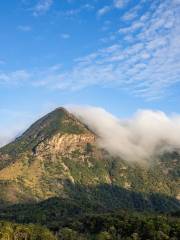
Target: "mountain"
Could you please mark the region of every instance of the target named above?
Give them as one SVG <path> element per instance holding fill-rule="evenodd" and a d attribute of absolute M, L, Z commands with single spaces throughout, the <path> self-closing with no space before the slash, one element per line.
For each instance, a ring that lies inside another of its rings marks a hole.
<path fill-rule="evenodd" d="M 180 154 L 177 152 L 168 152 L 164 154 L 147 166 L 137 163 L 130 163 L 124 159 L 112 156 L 104 149 L 100 148 L 98 144 L 98 136 L 87 126 L 64 108 L 57 108 L 52 112 L 41 118 L 19 137 L 12 142 L 0 149 L 0 205 L 2 209 L 6 206 L 5 213 L 1 212 L 1 216 L 9 216 L 9 218 L 18 218 L 20 210 L 21 217 L 37 219 L 37 210 L 41 217 L 44 213 L 47 220 L 48 217 L 52 218 L 53 214 L 57 216 L 57 211 L 61 212 L 60 216 L 77 214 L 87 211 L 101 211 L 123 208 L 166 212 L 180 210 L 179 195 L 179 186 Z M 19 210 L 15 212 L 14 207 Z"/>

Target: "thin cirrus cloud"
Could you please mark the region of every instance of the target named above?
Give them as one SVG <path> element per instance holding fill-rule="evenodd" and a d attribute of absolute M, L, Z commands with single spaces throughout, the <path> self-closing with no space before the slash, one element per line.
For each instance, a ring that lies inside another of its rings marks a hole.
<path fill-rule="evenodd" d="M 31 76 L 29 72 L 25 70 L 16 70 L 18 71 L 10 72 L 11 73 L 3 72 L 5 73 L 1 72 L 0 73 L 0 85 L 10 85 L 8 84 L 15 85 L 19 85 L 23 84 L 22 85 L 28 81 L 31 80 Z"/>
<path fill-rule="evenodd" d="M 33 14 L 34 16 L 38 16 L 46 13 L 51 7 L 53 3 L 53 0 L 39 0 L 35 6 L 34 6 L 32 10 L 33 12 Z"/>
<path fill-rule="evenodd" d="M 104 15 L 110 11 L 111 11 L 111 6 L 104 6 L 104 7 L 99 9 L 97 13 L 98 16 L 100 17 Z"/>
<path fill-rule="evenodd" d="M 99 17 L 103 16 L 114 9 L 120 9 L 127 5 L 127 3 L 130 1 L 126 0 L 115 0 L 109 5 L 107 5 L 101 8 L 97 11 L 97 16 Z"/>
<path fill-rule="evenodd" d="M 180 36 L 180 31 L 179 27 L 180 19 L 179 13 L 180 7 L 177 1 L 171 1 L 167 0 L 160 3 L 152 3 L 149 10 L 131 22 L 128 27 L 119 28 L 116 34 L 117 38 L 121 40 L 112 45 L 91 54 L 78 60 L 72 70 L 62 73 L 59 82 L 55 83 L 54 87 L 61 88 L 67 86 L 68 88 L 77 89 L 92 85 L 109 86 L 113 87 L 126 88 L 136 95 L 149 99 L 153 99 L 162 96 L 167 89 L 178 82 L 179 82 L 180 68 L 180 46 L 179 42 Z M 69 82 L 65 80 L 70 79 Z M 137 7 L 135 14 L 138 10 Z M 64 81 L 65 85 L 62 84 Z"/>
<path fill-rule="evenodd" d="M 139 9 L 143 6 L 144 0 L 141 0 L 135 9 L 130 9 L 129 16 L 128 13 L 122 17 L 121 21 L 127 22 L 127 18 L 132 20 L 125 25 L 119 25 L 119 28 L 113 34 L 114 43 L 106 43 L 107 47 L 101 48 L 93 52 L 88 55 L 75 60 L 73 66 L 67 70 L 63 70 L 63 67 L 57 68 L 48 68 L 43 71 L 32 71 L 22 70 L 11 73 L 5 73 L 1 72 L 0 77 L 0 83 L 20 82 L 22 85 L 24 81 L 36 87 L 43 87 L 64 90 L 77 90 L 89 87 L 89 86 L 114 87 L 121 89 L 126 89 L 136 96 L 149 100 L 156 99 L 163 96 L 167 93 L 169 88 L 180 82 L 180 45 L 179 41 L 180 37 L 180 17 L 179 13 L 180 9 L 180 2 L 176 0 L 171 1 L 167 0 L 161 2 L 157 1 L 151 2 L 147 10 L 140 14 Z M 111 37 L 112 33 L 108 36 Z M 19 80 L 19 74 L 21 81 Z"/>
<path fill-rule="evenodd" d="M 114 7 L 119 8 L 123 8 L 127 3 L 128 5 L 129 0 L 114 0 Z"/>
<path fill-rule="evenodd" d="M 67 18 L 71 18 L 69 19 L 76 17 L 80 14 L 85 11 L 90 12 L 88 11 L 93 11 L 95 7 L 94 6 L 94 5 L 87 3 L 89 4 L 84 4 L 77 8 L 71 8 L 63 12 L 61 12 L 62 16 L 66 17 Z"/>
<path fill-rule="evenodd" d="M 122 20 L 125 21 L 129 21 L 133 20 L 138 17 L 138 13 L 140 9 L 141 11 L 141 5 L 138 5 L 134 7 L 129 11 L 127 12 L 122 16 Z"/>

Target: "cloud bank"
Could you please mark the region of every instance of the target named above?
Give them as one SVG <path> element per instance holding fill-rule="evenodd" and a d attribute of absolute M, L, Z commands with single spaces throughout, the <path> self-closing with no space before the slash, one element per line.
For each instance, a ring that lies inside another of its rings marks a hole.
<path fill-rule="evenodd" d="M 159 111 L 143 110 L 138 111 L 131 119 L 123 120 L 117 118 L 103 109 L 95 107 L 70 107 L 69 110 L 92 129 L 99 137 L 99 146 L 105 148 L 110 153 L 115 156 L 119 156 L 122 158 L 131 162 L 136 161 L 140 162 L 153 160 L 152 159 L 156 156 L 168 150 L 168 151 L 180 148 L 180 116 L 176 115 L 172 116 L 168 116 L 164 113 Z"/>

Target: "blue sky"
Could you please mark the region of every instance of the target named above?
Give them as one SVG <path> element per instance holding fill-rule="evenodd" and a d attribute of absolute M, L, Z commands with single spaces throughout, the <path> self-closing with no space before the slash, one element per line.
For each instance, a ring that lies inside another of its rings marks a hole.
<path fill-rule="evenodd" d="M 0 124 L 0 132 L 7 130 L 11 133 L 22 128 L 42 114 L 58 106 L 71 104 L 100 106 L 120 117 L 129 117 L 139 109 L 148 109 L 159 110 L 169 113 L 179 113 L 180 93 L 180 0 L 93 0 L 89 1 L 83 0 L 14 0 L 1 2 L 0 13 L 0 110 L 1 115 Z"/>

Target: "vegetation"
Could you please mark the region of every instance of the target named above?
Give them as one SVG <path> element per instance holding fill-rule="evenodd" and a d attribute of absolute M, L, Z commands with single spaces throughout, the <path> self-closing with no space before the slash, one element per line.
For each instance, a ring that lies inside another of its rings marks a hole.
<path fill-rule="evenodd" d="M 94 140 L 95 135 L 82 123 L 64 109 L 58 109 L 39 120 L 34 124 L 20 137 L 0 150 L 0 239 L 6 239 L 7 235 L 10 240 L 42 239 L 47 240 L 55 239 L 62 240 L 121 240 L 176 240 L 180 239 L 180 221 L 179 216 L 180 202 L 175 198 L 179 192 L 179 184 L 180 154 L 176 152 L 167 153 L 159 157 L 148 167 L 135 163 L 129 163 L 119 158 L 110 156 L 105 150 L 99 149 L 95 142 L 89 142 L 89 138 L 85 139 L 88 132 Z M 59 135 L 66 137 L 70 135 L 65 142 L 71 143 L 65 146 Z M 53 136 L 56 140 L 53 144 L 50 140 Z M 76 134 L 75 141 L 71 138 L 72 134 Z M 40 144 L 40 152 L 36 149 Z M 80 139 L 79 134 L 84 134 Z"/>
<path fill-rule="evenodd" d="M 0 239 L 3 240 L 7 239 L 8 240 L 56 240 L 55 236 L 50 232 L 47 228 L 36 225 L 31 224 L 27 225 L 18 224 L 2 221 L 0 221 Z"/>
<path fill-rule="evenodd" d="M 139 240 L 143 239 L 150 240 L 165 240 L 167 239 L 176 240 L 180 239 L 180 219 L 177 219 L 166 216 L 135 213 L 130 213 L 126 211 L 122 211 L 118 213 L 113 213 L 97 215 L 87 215 L 81 218 L 73 219 L 69 220 L 69 222 L 65 222 L 58 230 L 56 229 L 57 234 L 59 239 L 70 240 L 80 239 L 99 240 Z"/>
<path fill-rule="evenodd" d="M 4 239 L 8 236 L 10 240 L 18 239 L 19 240 L 23 240 L 27 239 L 31 240 L 56 240 L 54 239 L 61 240 L 146 240 L 176 240 L 180 239 L 180 219 L 171 216 L 165 215 L 157 215 L 146 213 L 141 213 L 125 211 L 120 210 L 115 213 L 97 214 L 92 214 L 86 215 L 79 217 L 66 218 L 61 221 L 56 223 L 56 225 L 51 225 L 50 228 L 51 232 L 45 228 L 38 225 L 29 224 L 29 225 L 16 224 L 8 222 L 0 221 L 0 239 Z"/>
<path fill-rule="evenodd" d="M 0 210 L 0 219 L 4 220 L 13 221 L 21 223 L 36 223 L 48 226 L 49 227 L 58 224 L 65 219 L 71 217 L 75 218 L 82 215 L 87 214 L 96 213 L 101 214 L 104 212 L 113 211 L 117 211 L 120 209 L 125 209 L 151 212 L 166 213 L 180 210 L 179 209 L 179 202 L 172 198 L 165 196 L 157 194 L 145 195 L 144 196 L 140 193 L 132 192 L 116 186 L 100 185 L 96 187 L 90 188 L 80 185 L 74 185 L 68 181 L 64 184 L 66 184 L 66 190 L 68 195 L 69 193 L 69 198 L 56 197 L 37 203 L 16 204 L 12 206 L 2 207 Z"/>

